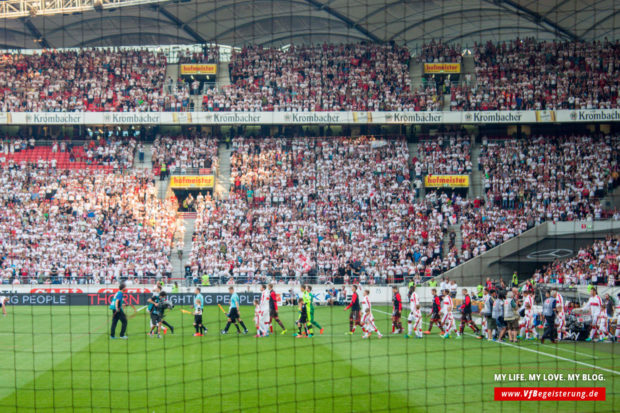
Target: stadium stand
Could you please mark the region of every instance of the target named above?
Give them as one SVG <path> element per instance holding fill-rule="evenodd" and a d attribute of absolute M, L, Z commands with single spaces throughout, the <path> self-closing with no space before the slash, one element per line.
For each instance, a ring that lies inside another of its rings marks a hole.
<path fill-rule="evenodd" d="M 457 263 L 456 254 L 451 251 L 444 260 L 442 250 L 450 207 L 439 199 L 431 198 L 417 203 L 411 186 L 408 168 L 408 150 L 403 139 L 389 140 L 338 137 L 334 138 L 259 139 L 237 138 L 233 141 L 232 174 L 233 189 L 229 200 L 216 202 L 206 197 L 199 208 L 192 254 L 188 261 L 195 278 L 205 272 L 225 283 L 230 275 L 235 282 L 257 282 L 272 279 L 282 282 L 295 282 L 309 278 L 318 282 L 373 283 L 399 282 L 408 277 L 436 275 Z"/>
<path fill-rule="evenodd" d="M 548 42 L 527 38 L 497 44 L 491 42 L 477 43 L 474 49 L 475 68 L 477 83 L 471 87 L 458 88 L 452 91 L 452 110 L 458 110 L 593 109 L 618 108 L 620 104 L 618 92 L 620 75 L 620 44 L 606 40 L 591 42 Z"/>
<path fill-rule="evenodd" d="M 462 62 L 461 46 L 434 41 L 423 44 L 414 60 L 407 48 L 396 44 L 380 45 L 363 43 L 325 44 L 318 46 L 291 46 L 286 50 L 249 45 L 232 54 L 229 68 L 232 85 L 220 88 L 208 88 L 202 98 L 202 111 L 430 111 L 443 110 L 443 93 L 432 81 L 423 86 L 412 86 L 409 70 L 412 64 Z M 31 54 L 5 53 L 0 78 L 0 112 L 113 111 L 190 111 L 190 85 L 181 80 L 166 78 L 167 61 L 163 54 L 144 50 L 113 51 L 104 49 L 83 49 L 79 51 L 48 51 Z M 620 45 L 609 41 L 585 42 L 548 42 L 527 38 L 501 43 L 477 43 L 473 49 L 476 81 L 470 83 L 465 76 L 449 88 L 451 110 L 520 110 L 617 108 L 620 103 L 618 92 L 620 73 Z M 179 63 L 219 63 L 218 47 L 205 47 L 202 52 L 180 50 Z"/>
<path fill-rule="evenodd" d="M 472 137 L 458 134 L 446 134 L 446 135 L 435 136 L 431 139 L 421 141 L 418 145 L 418 156 L 412 166 L 416 177 L 424 177 L 425 175 L 458 174 L 470 174 L 472 170 L 471 153 L 470 149 Z"/>
<path fill-rule="evenodd" d="M 458 44 L 447 44 L 438 39 L 422 45 L 420 52 L 416 60 L 419 63 L 462 63 L 462 47 Z"/>
<path fill-rule="evenodd" d="M 592 245 L 580 249 L 574 257 L 568 259 L 558 260 L 536 271 L 532 278 L 533 284 L 547 284 L 562 287 L 581 285 L 606 285 L 611 287 L 615 285 L 619 273 L 620 255 L 620 237 L 610 235 L 604 240 L 595 241 Z"/>
<path fill-rule="evenodd" d="M 165 163 L 170 173 L 179 173 L 183 174 L 193 170 L 196 171 L 203 170 L 203 174 L 209 174 L 218 169 L 218 140 L 208 135 L 204 134 L 194 133 L 193 136 L 184 135 L 182 136 L 158 136 L 155 140 L 152 147 L 152 160 L 155 174 L 159 174 L 161 165 Z"/>
<path fill-rule="evenodd" d="M 27 139 L 8 139 L 3 142 L 0 153 L 0 165 L 7 168 L 26 166 L 34 166 L 41 169 L 81 169 L 102 170 L 106 172 L 124 170 L 131 168 L 134 162 L 135 150 L 137 143 L 135 139 L 109 137 L 108 139 L 86 140 L 81 144 L 69 141 L 54 141 L 49 145 L 41 145 L 32 137 Z"/>
<path fill-rule="evenodd" d="M 620 136 L 571 136 L 563 137 L 543 136 L 517 140 L 513 139 L 499 140 L 484 140 L 480 160 L 482 169 L 485 175 L 483 182 L 490 203 L 502 209 L 526 209 L 526 215 L 530 212 L 540 215 L 543 219 L 568 220 L 590 216 L 601 219 L 602 208 L 595 202 L 618 184 L 618 147 Z"/>
<path fill-rule="evenodd" d="M 135 171 L 131 174 L 121 175 L 89 170 L 57 171 L 28 167 L 20 169 L 1 169 L 0 174 L 4 190 L 1 195 L 0 228 L 2 239 L 0 246 L 2 283 L 24 282 L 79 283 L 109 283 L 122 279 L 153 277 L 161 278 L 172 273 L 169 261 L 172 238 L 175 232 L 177 204 L 174 199 L 161 201 L 156 198 L 152 177 L 147 173 Z"/>
<path fill-rule="evenodd" d="M 162 54 L 141 50 L 116 51 L 101 49 L 83 49 L 78 52 L 74 51 L 45 51 L 32 54 L 15 54 L 11 53 L 3 55 L 3 69 L 0 73 L 0 110 L 4 112 L 20 112 L 24 111 L 37 112 L 98 111 L 175 111 L 187 107 L 188 88 L 179 82 L 179 88 L 165 93 L 163 89 L 166 72 L 166 57 Z"/>

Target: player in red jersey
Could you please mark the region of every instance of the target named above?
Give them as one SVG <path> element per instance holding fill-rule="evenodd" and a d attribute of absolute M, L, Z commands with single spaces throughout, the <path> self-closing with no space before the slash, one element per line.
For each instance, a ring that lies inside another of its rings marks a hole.
<path fill-rule="evenodd" d="M 392 334 L 400 334 L 403 330 L 401 321 L 402 307 L 402 300 L 399 291 L 398 287 L 393 287 L 393 302 L 392 325 Z"/>
<path fill-rule="evenodd" d="M 360 300 L 357 291 L 357 286 L 354 285 L 352 288 L 353 292 L 350 304 L 344 308 L 345 311 L 351 309 L 349 321 L 350 327 L 350 331 L 346 333 L 352 335 L 355 331 L 355 326 L 359 325 L 359 326 L 363 328 L 361 323 L 360 306 Z"/>
<path fill-rule="evenodd" d="M 281 334 L 284 335 L 287 331 L 280 319 L 279 319 L 277 299 L 277 295 L 273 289 L 273 284 L 268 284 L 269 296 L 269 310 L 270 318 L 269 323 L 270 327 L 270 332 L 273 333 L 273 327 L 272 323 L 274 319 L 278 323 L 282 330 Z"/>
<path fill-rule="evenodd" d="M 441 306 L 442 300 L 437 294 L 437 291 L 434 287 L 431 291 L 433 296 L 432 301 L 432 312 L 431 310 L 429 329 L 423 333 L 426 334 L 430 334 L 434 323 L 436 323 L 440 330 L 442 335 L 444 335 L 444 331 L 442 325 L 440 321 L 440 316 L 439 314 Z"/>
<path fill-rule="evenodd" d="M 460 338 L 464 331 L 465 325 L 469 325 L 476 335 L 477 334 L 480 338 L 480 330 L 475 323 L 472 318 L 472 301 L 467 289 L 463 289 L 462 292 L 464 297 L 463 302 L 460 308 L 461 314 L 461 322 L 457 338 Z"/>

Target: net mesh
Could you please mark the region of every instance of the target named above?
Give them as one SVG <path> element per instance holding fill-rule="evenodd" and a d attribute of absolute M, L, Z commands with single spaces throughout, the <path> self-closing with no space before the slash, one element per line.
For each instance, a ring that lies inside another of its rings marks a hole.
<path fill-rule="evenodd" d="M 84 12 L 44 11 L 53 4 L 28 2 L 26 15 L 11 14 L 9 2 L 2 6 L 0 94 L 2 209 L 0 213 L 0 296 L 6 299 L 0 324 L 0 408 L 7 411 L 467 411 L 616 411 L 620 369 L 617 355 L 618 279 L 618 85 L 620 62 L 618 1 L 227 1 L 162 1 L 130 7 L 103 2 Z M 172 122 L 115 121 L 110 112 L 175 113 Z M 38 118 L 43 112 L 83 114 L 79 121 Z M 113 309 L 120 282 L 125 283 L 122 312 Z M 274 113 L 266 124 L 239 116 Z M 450 114 L 462 112 L 462 122 L 443 122 Z"/>

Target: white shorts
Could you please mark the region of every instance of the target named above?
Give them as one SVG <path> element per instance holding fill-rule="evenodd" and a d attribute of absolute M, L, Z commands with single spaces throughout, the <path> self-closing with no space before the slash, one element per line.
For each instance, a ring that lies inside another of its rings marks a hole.
<path fill-rule="evenodd" d="M 606 315 L 599 315 L 595 323 L 596 329 L 597 327 L 599 331 L 603 332 L 607 332 L 607 323 L 608 319 Z"/>
<path fill-rule="evenodd" d="M 263 324 L 268 324 L 270 320 L 269 310 L 265 310 L 267 311 L 262 311 L 260 317 L 260 322 Z"/>
<path fill-rule="evenodd" d="M 408 321 L 414 322 L 421 318 L 421 313 L 422 312 L 418 311 L 415 312 L 411 311 L 408 317 Z"/>
<path fill-rule="evenodd" d="M 362 318 L 361 323 L 370 325 L 374 324 L 374 318 L 371 312 L 370 314 L 365 314 Z"/>
<path fill-rule="evenodd" d="M 417 328 L 421 327 L 422 320 L 422 316 L 420 311 L 416 311 L 418 312 L 411 312 L 408 317 L 408 321 L 412 324 L 413 324 L 413 328 L 417 329 Z"/>
<path fill-rule="evenodd" d="M 442 324 L 447 324 L 454 321 L 453 316 L 454 315 L 450 312 L 448 313 L 446 313 L 442 316 L 441 321 Z"/>

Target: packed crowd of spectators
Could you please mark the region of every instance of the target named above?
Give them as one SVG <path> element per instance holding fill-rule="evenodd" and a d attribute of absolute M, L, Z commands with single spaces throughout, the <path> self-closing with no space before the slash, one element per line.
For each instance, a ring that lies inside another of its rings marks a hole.
<path fill-rule="evenodd" d="M 480 160 L 481 167 L 484 174 L 483 183 L 489 202 L 495 206 L 504 209 L 517 210 L 526 208 L 548 220 L 569 220 L 589 217 L 600 218 L 601 209 L 599 205 L 595 205 L 595 200 L 604 196 L 607 192 L 618 184 L 620 152 L 619 151 L 620 137 L 607 135 L 591 136 L 592 135 L 559 137 L 547 136 L 536 136 L 531 138 L 498 140 L 490 141 L 484 138 Z"/>
<path fill-rule="evenodd" d="M 418 63 L 462 63 L 462 47 L 458 44 L 448 44 L 444 43 L 440 40 L 434 40 L 429 43 L 423 44 L 417 57 Z"/>
<path fill-rule="evenodd" d="M 167 60 L 163 53 L 141 50 L 84 49 L 79 51 L 48 51 L 23 54 L 10 53 L 2 56 L 0 76 L 0 111 L 185 111 L 193 109 L 191 95 L 203 95 L 202 109 L 208 111 L 430 111 L 443 109 L 443 93 L 451 93 L 451 110 L 522 110 L 619 108 L 620 104 L 620 43 L 606 40 L 591 42 L 549 42 L 528 38 L 499 43 L 477 43 L 473 49 L 475 80 L 468 74 L 445 90 L 439 90 L 434 81 L 419 87 L 412 86 L 409 70 L 410 60 L 415 64 L 430 63 L 462 63 L 462 46 L 435 41 L 423 45 L 415 59 L 411 59 L 408 49 L 391 43 L 384 45 L 365 43 L 308 46 L 296 45 L 284 50 L 251 45 L 232 53 L 229 69 L 232 85 L 220 88 L 201 88 L 198 80 L 188 83 L 166 77 Z M 218 63 L 220 48 L 205 46 L 202 51 L 180 50 L 178 58 L 180 64 Z"/>
<path fill-rule="evenodd" d="M 212 174 L 218 167 L 218 139 L 205 134 L 197 133 L 191 135 L 187 134 L 180 136 L 160 136 L 155 139 L 152 148 L 152 162 L 156 170 L 161 170 L 161 165 L 165 164 L 167 170 L 171 173 L 185 173 L 192 169 L 207 169 Z"/>
<path fill-rule="evenodd" d="M 425 140 L 421 140 L 418 144 L 418 155 L 412 159 L 413 170 L 416 178 L 428 175 L 468 175 L 472 172 L 471 151 L 471 145 L 472 137 L 456 133 L 450 133 L 445 135 L 435 136 L 431 139 Z"/>
<path fill-rule="evenodd" d="M 4 54 L 2 62 L 2 69 L 0 73 L 0 111 L 40 111 L 44 112 L 73 111 L 146 111 L 175 110 L 180 100 L 177 93 L 165 94 L 163 88 L 166 72 L 166 58 L 163 54 L 142 50 L 127 50 L 123 51 L 84 49 L 79 51 L 45 51 L 32 54 Z"/>
<path fill-rule="evenodd" d="M 451 110 L 483 110 L 604 109 L 620 107 L 620 97 L 618 93 L 620 85 L 620 43 L 606 40 L 591 42 L 540 42 L 533 38 L 513 40 L 509 42 L 476 44 L 474 51 L 474 61 L 477 81 L 470 87 L 456 88 L 452 90 Z"/>
<path fill-rule="evenodd" d="M 88 164 L 96 164 L 111 165 L 117 169 L 127 170 L 133 166 L 137 145 L 137 141 L 133 138 L 121 138 L 109 137 L 107 138 L 91 139 L 87 140 L 81 145 L 72 147 L 76 161 Z M 58 152 L 58 142 L 52 143 L 52 153 Z"/>
<path fill-rule="evenodd" d="M 337 111 L 344 110 L 367 111 L 390 110 L 405 111 L 438 109 L 440 104 L 436 100 L 436 91 L 430 87 L 419 91 L 412 89 L 408 66 L 410 57 L 407 48 L 392 44 L 382 45 L 360 43 L 356 44 L 308 46 L 292 46 L 286 50 L 265 48 L 258 46 L 244 47 L 241 51 L 233 53 L 230 64 L 230 74 L 232 85 L 221 90 L 212 90 L 204 97 L 203 106 L 204 110 L 235 111 Z"/>
<path fill-rule="evenodd" d="M 449 243 L 445 247 L 453 255 L 448 258 L 462 263 L 522 233 L 532 227 L 545 221 L 568 221 L 578 219 L 599 219 L 607 217 L 599 200 L 619 184 L 620 139 L 616 136 L 594 136 L 540 137 L 493 140 L 483 137 L 482 146 L 478 167 L 483 173 L 484 197 L 475 199 L 462 197 L 459 193 L 438 192 L 427 189 L 427 195 L 422 202 L 433 205 L 443 213 L 450 225 L 459 225 L 462 237 L 462 245 L 456 249 L 455 237 L 449 228 Z M 417 156 L 412 159 L 413 182 L 421 182 L 426 174 L 470 174 L 472 167 L 469 148 L 470 138 L 452 134 L 420 142 Z"/>
<path fill-rule="evenodd" d="M 620 236 L 607 236 L 605 240 L 598 240 L 588 247 L 580 248 L 578 252 L 574 257 L 566 259 L 559 259 L 535 272 L 533 278 L 534 284 L 553 284 L 566 287 L 589 284 L 614 286 L 620 278 Z"/>
<path fill-rule="evenodd" d="M 438 274 L 457 262 L 443 258 L 443 239 L 447 223 L 443 212 L 430 203 L 416 202 L 409 178 L 407 145 L 404 140 L 380 140 L 362 137 L 358 138 L 310 138 L 296 139 L 274 138 L 259 139 L 239 138 L 233 141 L 234 151 L 231 164 L 233 188 L 229 199 L 221 202 L 205 198 L 199 209 L 192 252 L 188 263 L 194 276 L 205 273 L 224 282 L 230 278 L 239 282 L 257 282 L 269 278 L 292 283 L 311 277 L 319 282 L 343 282 L 384 283 L 411 277 Z"/>
<path fill-rule="evenodd" d="M 3 283 L 45 282 L 50 283 L 108 283 L 130 278 L 163 277 L 171 272 L 169 257 L 176 225 L 176 204 L 174 200 L 161 201 L 156 198 L 152 177 L 147 171 L 124 175 L 84 170 L 60 171 L 25 167 L 0 170 L 0 180 L 4 189 L 0 195 L 0 276 Z"/>
<path fill-rule="evenodd" d="M 231 163 L 233 187 L 229 201 L 206 199 L 200 203 L 193 252 L 188 263 L 194 273 L 206 273 L 221 280 L 262 280 L 266 277 L 292 282 L 311 275 L 322 281 L 341 281 L 380 282 L 437 275 L 488 250 L 547 220 L 604 219 L 599 199 L 618 184 L 618 138 L 609 136 L 551 137 L 492 141 L 484 139 L 479 168 L 484 172 L 485 198 L 467 199 L 462 194 L 428 190 L 424 199 L 418 199 L 411 179 L 420 181 L 425 174 L 471 174 L 470 137 L 448 132 L 441 139 L 422 141 L 412 162 L 413 178 L 400 165 L 407 164 L 408 150 L 401 140 L 385 141 L 364 138 L 300 139 L 235 139 Z M 453 226 L 460 226 L 462 245 L 456 245 Z"/>
<path fill-rule="evenodd" d="M 619 184 L 620 137 L 604 135 L 491 139 L 483 137 L 479 163 L 485 195 L 478 199 L 465 198 L 463 193 L 427 190 L 424 198 L 417 197 L 416 186 L 426 174 L 471 174 L 471 137 L 461 132 L 446 132 L 432 139 L 422 139 L 412 159 L 404 139 L 377 139 L 372 137 L 296 138 L 236 138 L 232 140 L 230 199 L 216 200 L 204 193 L 191 198 L 191 210 L 197 211 L 194 239 L 187 264 L 194 279 L 208 274 L 215 282 L 261 282 L 272 279 L 295 284 L 309 278 L 317 282 L 385 283 L 411 279 L 422 280 L 444 272 L 516 236 L 540 222 L 606 218 L 599 200 Z M 5 191 L 0 196 L 3 208 L 0 212 L 0 274 L 7 283 L 15 279 L 100 280 L 166 275 L 170 270 L 169 255 L 183 249 L 184 222 L 177 217 L 177 200 L 157 201 L 150 172 L 140 171 L 125 175 L 84 169 L 68 170 L 37 161 L 24 163 L 4 162 L 0 174 Z M 164 163 L 170 171 L 217 167 L 217 139 L 204 135 L 157 138 L 152 150 L 154 164 Z M 133 138 L 98 137 L 77 145 L 65 140 L 52 143 L 50 154 L 69 153 L 81 163 L 114 163 L 126 169 L 131 166 L 138 145 Z M 38 149 L 35 139 L 9 139 L 0 143 L 0 158 Z M 585 251 L 600 261 L 600 246 L 618 246 L 616 242 L 596 245 Z M 455 244 L 455 226 L 461 227 L 462 244 Z M 610 266 L 603 266 L 596 279 L 608 276 Z M 560 273 L 544 273 L 553 279 Z"/>
<path fill-rule="evenodd" d="M 196 64 L 215 63 L 219 63 L 219 46 L 209 46 L 205 45 L 200 52 L 192 51 L 187 49 L 179 52 L 178 59 L 178 64 Z"/>
<path fill-rule="evenodd" d="M 582 136 L 552 137 L 546 136 L 520 139 L 489 140 L 484 138 L 479 163 L 484 174 L 483 183 L 487 199 L 469 200 L 461 209 L 460 218 L 463 241 L 462 253 L 465 260 L 502 243 L 545 221 L 570 221 L 578 219 L 604 219 L 600 198 L 619 183 L 619 140 L 617 136 Z"/>

